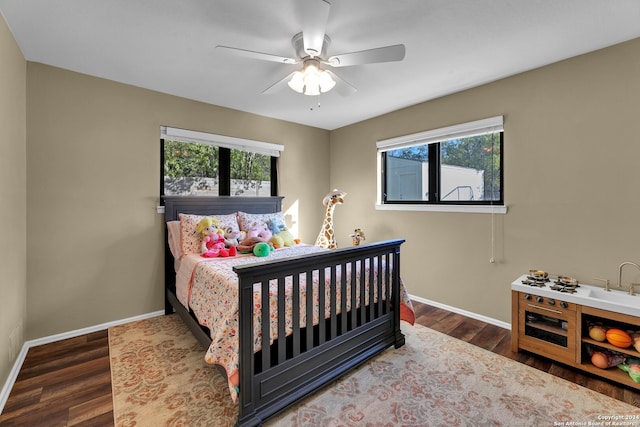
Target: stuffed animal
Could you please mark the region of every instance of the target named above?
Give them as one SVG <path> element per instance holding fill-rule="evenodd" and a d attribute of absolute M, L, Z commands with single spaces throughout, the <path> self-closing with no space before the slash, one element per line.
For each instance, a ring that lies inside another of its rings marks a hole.
<path fill-rule="evenodd" d="M 291 232 L 288 229 L 284 223 L 278 223 L 274 220 L 270 220 L 266 223 L 273 236 L 271 239 L 271 241 L 276 249 L 286 246 L 294 246 L 299 243 L 299 239 L 295 239 Z"/>
<path fill-rule="evenodd" d="M 286 227 L 276 235 L 281 238 L 282 238 L 284 242 L 284 246 L 294 246 L 300 243 L 300 239 L 295 239 L 293 235 Z"/>
<path fill-rule="evenodd" d="M 286 228 L 285 224 L 279 223 L 274 219 L 269 219 L 266 224 L 270 231 L 271 231 L 272 235 L 275 235 L 281 231 Z"/>
<path fill-rule="evenodd" d="M 361 242 L 362 241 L 366 240 L 364 232 L 359 228 L 354 229 L 354 233 L 349 235 L 352 239 L 352 242 L 354 246 L 359 246 Z"/>
<path fill-rule="evenodd" d="M 269 241 L 273 246 L 276 249 L 284 247 L 284 241 L 282 237 L 275 235 L 271 237 L 271 238 Z"/>
<path fill-rule="evenodd" d="M 264 241 L 259 238 L 255 237 L 249 237 L 240 242 L 237 247 L 237 250 L 242 253 L 250 253 L 254 252 L 255 247 L 261 244 L 265 244 L 273 249 L 274 247 L 271 241 Z M 259 256 L 265 256 L 264 254 Z"/>
<path fill-rule="evenodd" d="M 268 227 L 266 223 L 262 223 L 254 222 L 248 230 L 246 230 L 246 238 L 257 237 L 266 243 L 272 236 L 272 234 Z"/>
<path fill-rule="evenodd" d="M 243 240 L 246 233 L 235 229 L 231 226 L 229 226 L 224 230 L 224 242 L 227 247 L 236 247 L 242 239 Z"/>
<path fill-rule="evenodd" d="M 236 254 L 235 248 L 232 252 L 225 247 L 224 238 L 220 233 L 219 235 L 218 221 L 209 217 L 204 217 L 198 224 L 195 232 L 201 236 L 201 256 L 206 258 L 221 257 L 228 257 Z"/>
<path fill-rule="evenodd" d="M 253 223 L 249 230 L 246 231 L 246 237 L 241 241 L 239 243 L 237 247 L 239 251 L 245 253 L 249 253 L 253 252 L 255 246 L 259 243 L 264 243 L 269 244 L 270 240 L 272 237 L 271 231 L 270 231 L 265 223 Z"/>
<path fill-rule="evenodd" d="M 258 257 L 264 257 L 269 255 L 274 248 L 269 244 L 265 242 L 259 242 L 254 246 L 253 251 L 254 255 Z"/>
<path fill-rule="evenodd" d="M 343 203 L 346 193 L 337 189 L 335 189 L 326 195 L 323 200 L 323 204 L 325 207 L 325 215 L 321 229 L 316 241 L 315 245 L 322 248 L 335 249 L 338 247 L 334 232 L 333 221 L 333 215 L 335 207 L 336 206 Z"/>

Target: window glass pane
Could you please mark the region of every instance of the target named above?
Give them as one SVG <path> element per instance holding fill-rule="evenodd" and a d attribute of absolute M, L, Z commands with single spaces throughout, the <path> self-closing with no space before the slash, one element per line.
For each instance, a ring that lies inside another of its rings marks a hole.
<path fill-rule="evenodd" d="M 215 195 L 219 194 L 218 180 L 219 176 L 218 169 L 218 147 L 202 144 L 165 140 L 164 145 L 164 195 L 196 195 L 200 194 Z"/>
<path fill-rule="evenodd" d="M 231 196 L 271 196 L 271 156 L 264 155 L 235 149 L 231 149 L 231 156 L 230 174 L 231 182 Z"/>
<path fill-rule="evenodd" d="M 385 177 L 386 201 L 418 200 L 425 201 L 429 200 L 428 190 L 429 186 L 428 159 L 429 145 L 420 145 L 411 147 L 388 151 L 385 156 L 386 160 Z"/>
<path fill-rule="evenodd" d="M 493 133 L 484 135 L 448 140 L 440 143 L 440 187 L 441 201 L 447 202 L 452 201 L 496 201 L 501 200 L 500 189 L 501 185 L 500 180 L 500 133 Z"/>

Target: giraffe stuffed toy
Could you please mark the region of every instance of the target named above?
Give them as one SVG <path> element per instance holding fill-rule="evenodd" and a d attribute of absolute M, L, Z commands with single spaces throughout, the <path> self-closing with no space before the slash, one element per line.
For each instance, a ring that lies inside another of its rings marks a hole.
<path fill-rule="evenodd" d="M 333 213 L 336 205 L 343 203 L 346 193 L 335 188 L 333 191 L 327 194 L 323 200 L 323 204 L 326 208 L 322 227 L 316 241 L 315 246 L 331 249 L 336 249 L 338 246 L 335 237 L 333 225 Z"/>
<path fill-rule="evenodd" d="M 359 246 L 361 242 L 362 241 L 366 240 L 364 232 L 359 228 L 354 229 L 354 233 L 349 235 L 352 239 L 352 242 L 354 246 Z"/>

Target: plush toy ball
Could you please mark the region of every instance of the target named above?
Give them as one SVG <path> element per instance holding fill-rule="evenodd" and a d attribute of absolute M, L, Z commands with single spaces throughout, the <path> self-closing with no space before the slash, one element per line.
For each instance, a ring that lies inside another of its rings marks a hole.
<path fill-rule="evenodd" d="M 634 344 L 632 344 L 635 349 L 635 350 L 640 352 L 640 334 L 639 332 L 635 332 L 631 334 L 630 333 L 633 343 Z"/>
<path fill-rule="evenodd" d="M 608 368 L 609 366 L 609 359 L 607 355 L 601 352 L 596 351 L 592 353 L 591 360 L 591 361 L 593 365 L 599 368 L 604 369 Z"/>
<path fill-rule="evenodd" d="M 614 346 L 621 348 L 625 348 L 629 347 L 632 343 L 632 339 L 628 333 L 620 329 L 614 328 L 607 330 L 606 334 L 606 338 L 608 342 Z"/>
<path fill-rule="evenodd" d="M 602 326 L 598 325 L 592 325 L 589 329 L 589 336 L 593 339 L 600 342 L 605 341 L 606 337 L 606 330 L 607 329 Z"/>
<path fill-rule="evenodd" d="M 259 242 L 254 246 L 253 251 L 254 255 L 260 257 L 264 257 L 269 255 L 271 251 L 271 249 L 270 245 L 264 242 Z"/>

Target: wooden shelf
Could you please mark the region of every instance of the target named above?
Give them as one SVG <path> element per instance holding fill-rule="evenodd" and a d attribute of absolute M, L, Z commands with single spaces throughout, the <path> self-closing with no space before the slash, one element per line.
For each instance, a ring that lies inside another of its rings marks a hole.
<path fill-rule="evenodd" d="M 582 340 L 583 343 L 587 343 L 596 346 L 606 349 L 629 355 L 630 356 L 636 357 L 640 359 L 640 354 L 631 347 L 624 349 L 614 346 L 605 341 L 606 342 L 597 341 L 590 338 L 583 337 Z"/>
<path fill-rule="evenodd" d="M 636 326 L 640 328 L 640 318 L 636 318 L 628 315 L 606 311 L 589 307 L 583 307 L 580 311 L 581 322 L 585 325 L 594 320 L 605 320 L 610 327 L 621 327 L 621 329 L 626 329 L 630 326 Z M 587 357 L 581 358 L 582 363 L 577 365 L 577 367 L 586 371 L 619 383 L 636 389 L 640 389 L 640 384 L 632 380 L 628 373 L 616 367 L 604 369 L 599 368 L 593 365 Z M 629 347 L 624 349 L 612 345 L 606 341 L 603 342 L 594 340 L 587 336 L 582 336 L 580 342 L 640 359 L 640 353 L 633 347 Z M 584 333 L 587 333 L 586 327 Z"/>
<path fill-rule="evenodd" d="M 633 381 L 629 375 L 624 371 L 616 367 L 604 369 L 599 368 L 593 365 L 589 361 L 581 364 L 576 365 L 577 368 L 608 379 L 624 385 L 638 389 L 640 389 L 640 384 Z"/>

